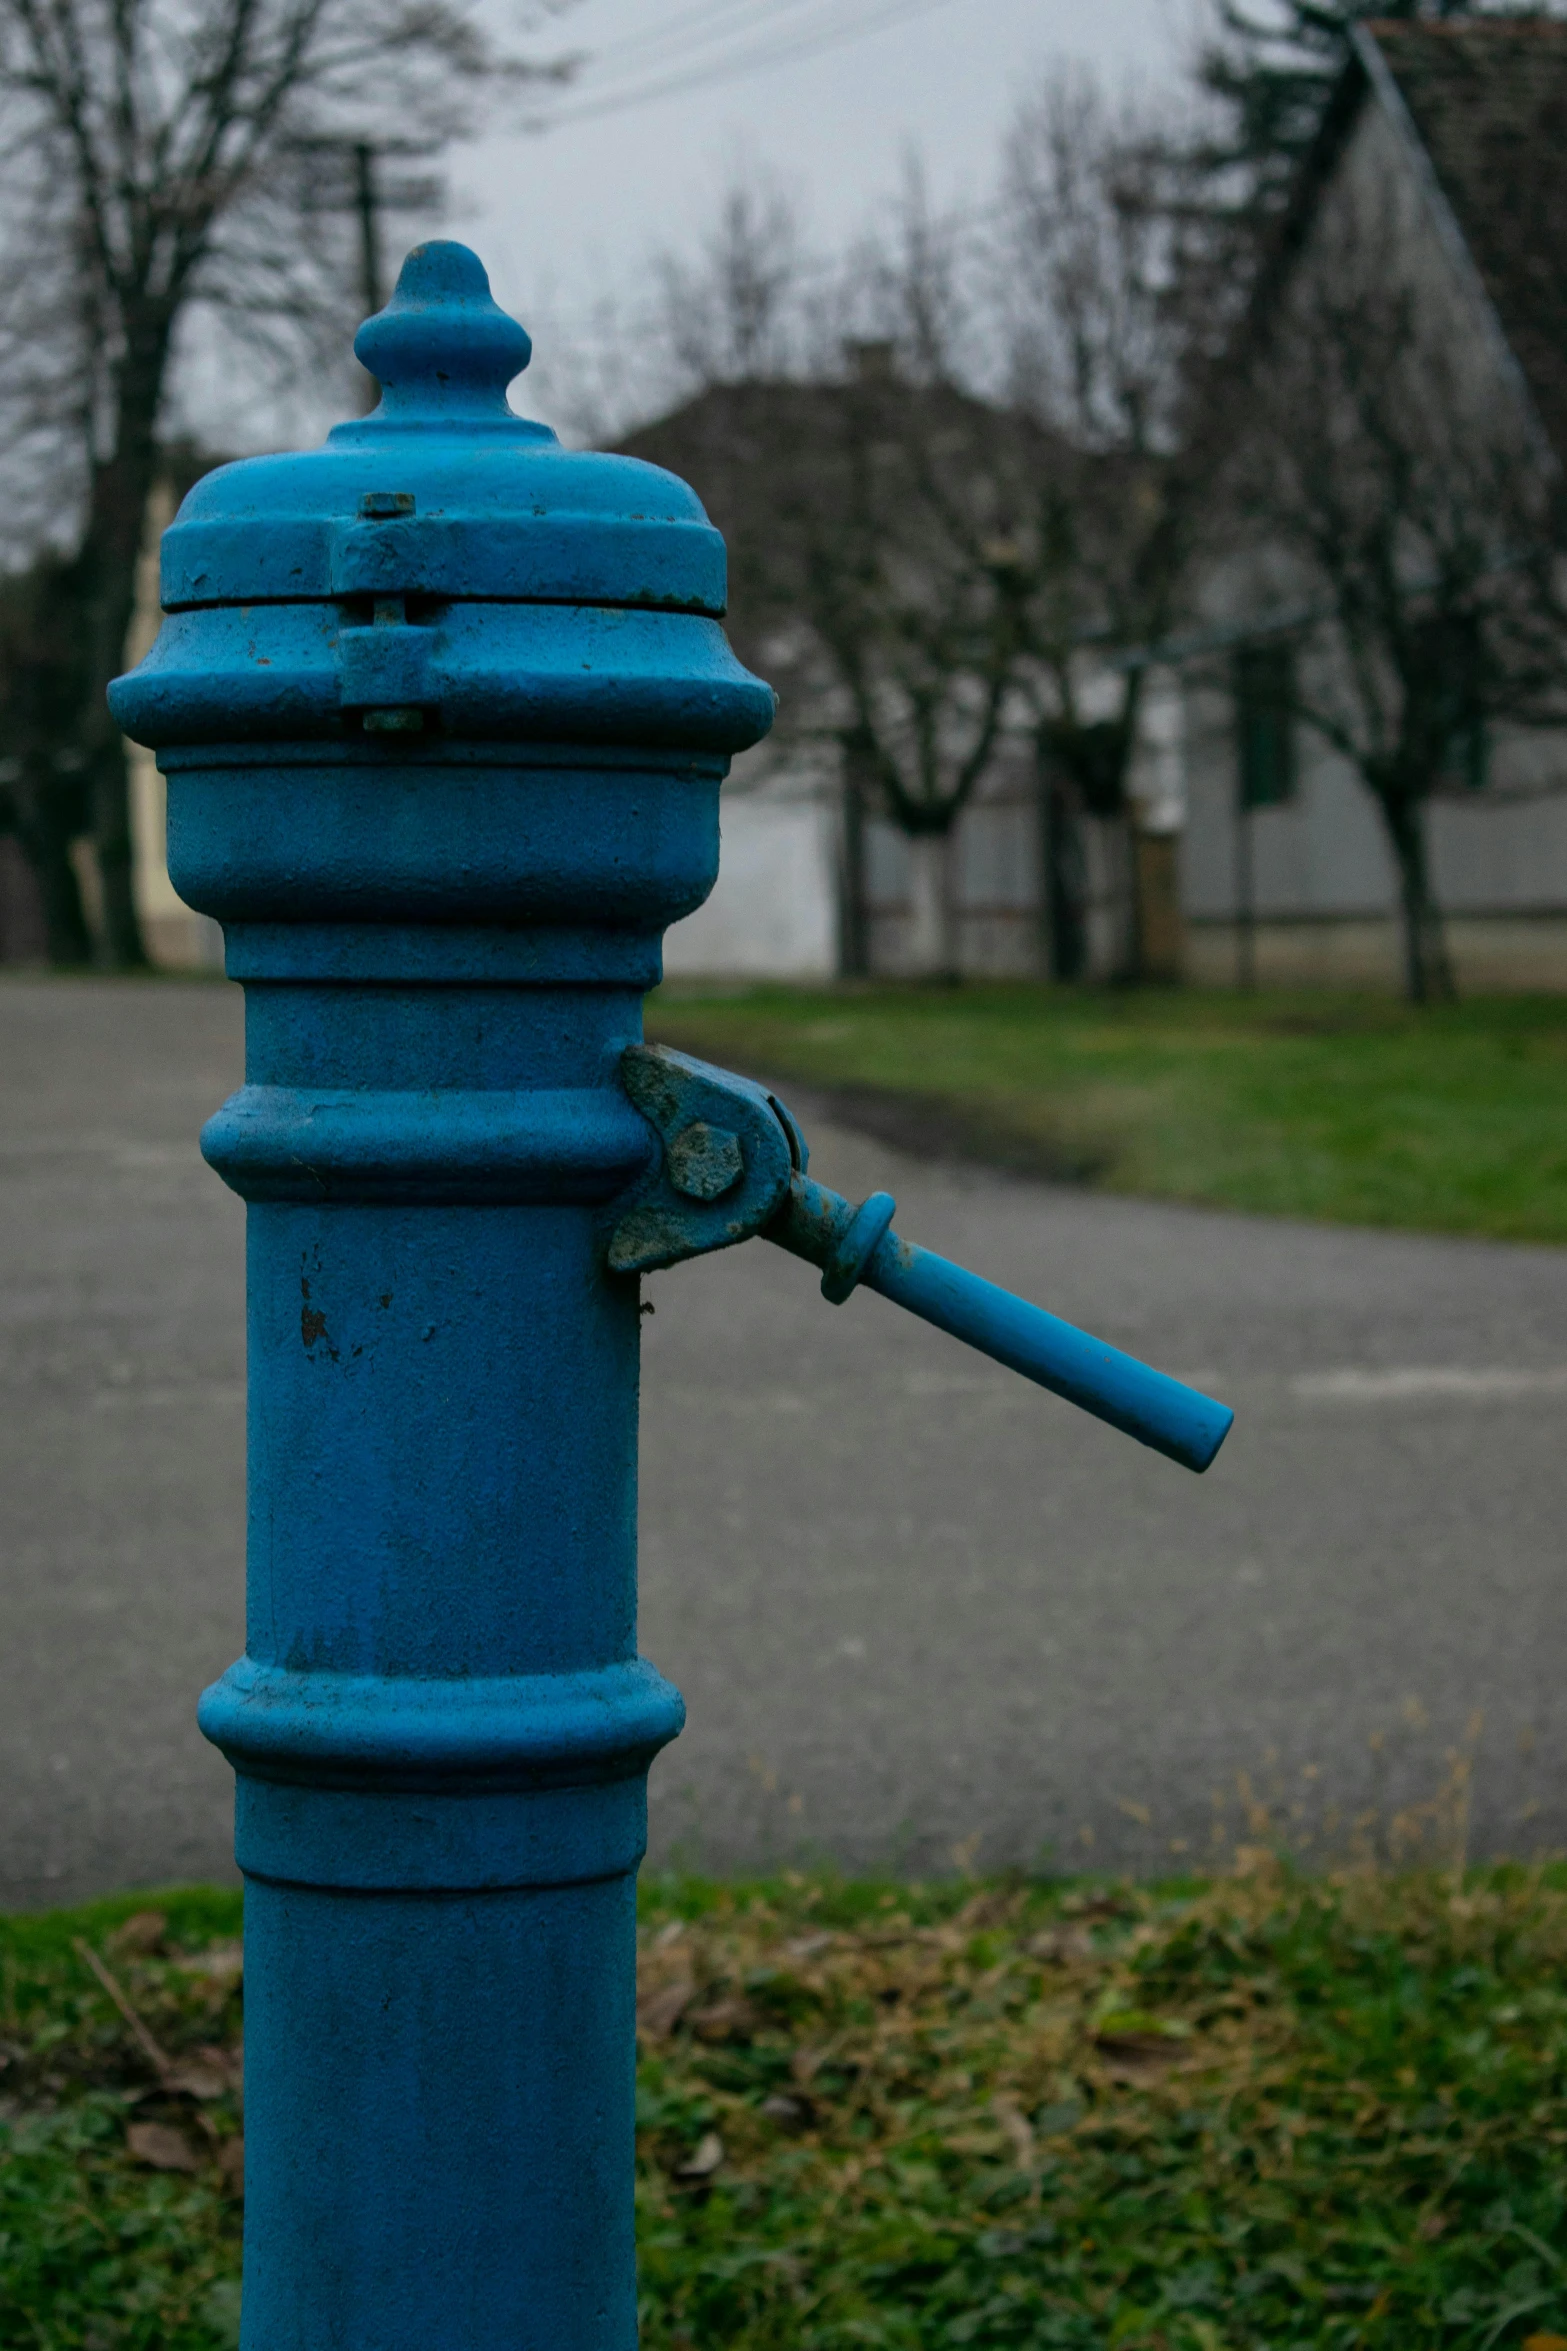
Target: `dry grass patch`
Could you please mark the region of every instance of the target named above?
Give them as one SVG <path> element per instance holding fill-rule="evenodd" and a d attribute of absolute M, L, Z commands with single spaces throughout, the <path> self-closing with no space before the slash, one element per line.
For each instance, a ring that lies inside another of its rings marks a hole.
<path fill-rule="evenodd" d="M 990 1887 L 938 1909 L 933 1897 L 805 1885 L 715 1893 L 708 1908 L 648 1918 L 642 2004 L 644 2332 L 649 2345 L 1007 2344 L 1160 2346 L 1516 2345 L 1566 2324 L 1567 1898 L 1546 1874 L 1500 1871 L 1456 1887 L 1447 1874 L 1298 1883 L 1268 1863 L 1208 1889 L 1067 1891 Z"/>

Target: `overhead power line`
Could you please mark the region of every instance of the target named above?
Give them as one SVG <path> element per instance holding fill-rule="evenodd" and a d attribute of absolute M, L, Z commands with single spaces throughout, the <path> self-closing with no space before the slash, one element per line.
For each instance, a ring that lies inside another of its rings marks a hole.
<path fill-rule="evenodd" d="M 744 32 L 776 15 L 786 6 L 798 4 L 798 0 L 698 0 L 698 4 L 665 17 L 663 22 L 619 41 L 605 62 L 615 71 L 643 72 L 649 54 L 708 43 L 716 26 L 722 39 L 730 37 L 735 30 Z M 721 21 L 739 18 L 738 25 Z"/>
<path fill-rule="evenodd" d="M 873 4 L 845 18 L 836 14 L 814 25 L 797 27 L 783 41 L 768 41 L 723 55 L 708 64 L 640 83 L 627 91 L 610 90 L 597 99 L 588 94 L 583 103 L 537 118 L 527 127 L 540 132 L 629 110 L 695 88 L 716 86 L 777 65 L 799 61 L 950 4 L 948 0 L 873 0 Z M 768 13 L 777 16 L 776 4 Z"/>
<path fill-rule="evenodd" d="M 703 0 L 702 6 L 616 46 L 599 61 L 588 57 L 592 107 L 602 107 L 608 97 L 618 98 L 627 83 L 648 88 L 687 70 L 723 69 L 736 53 L 724 45 L 759 31 L 777 34 L 779 18 L 787 11 L 811 4 L 811 0 Z"/>

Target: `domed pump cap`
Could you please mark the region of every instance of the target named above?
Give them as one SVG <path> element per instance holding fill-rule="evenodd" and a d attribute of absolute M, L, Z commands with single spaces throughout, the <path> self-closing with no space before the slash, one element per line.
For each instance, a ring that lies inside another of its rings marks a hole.
<path fill-rule="evenodd" d="M 435 242 L 410 253 L 389 306 L 360 329 L 356 349 L 384 386 L 375 413 L 337 426 L 321 449 L 223 466 L 196 484 L 163 540 L 164 627 L 147 659 L 109 691 L 118 724 L 152 748 L 270 740 L 346 741 L 389 757 L 434 739 L 615 745 L 727 757 L 757 741 L 773 723 L 773 694 L 738 663 L 718 624 L 725 607 L 725 547 L 690 488 L 670 473 L 627 456 L 563 450 L 551 429 L 513 414 L 505 390 L 530 357 L 528 335 L 494 303 L 481 262 L 461 245 Z"/>
<path fill-rule="evenodd" d="M 482 262 L 463 245 L 440 240 L 409 253 L 388 306 L 359 329 L 355 351 L 383 388 L 374 413 L 337 425 L 319 451 L 241 461 L 198 481 L 162 542 L 162 599 L 165 610 L 407 594 L 440 599 L 620 606 L 722 617 L 726 607 L 725 547 L 691 489 L 664 470 L 624 456 L 563 450 L 551 428 L 513 413 L 505 393 L 532 356 L 528 333 L 494 302 Z"/>

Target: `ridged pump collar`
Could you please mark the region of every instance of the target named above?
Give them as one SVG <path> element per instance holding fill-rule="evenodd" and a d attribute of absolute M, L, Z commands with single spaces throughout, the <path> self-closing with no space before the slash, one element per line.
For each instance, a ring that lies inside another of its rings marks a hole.
<path fill-rule="evenodd" d="M 218 469 L 195 485 L 162 543 L 162 599 L 165 610 L 381 595 L 607 605 L 722 616 L 726 604 L 725 548 L 693 492 L 674 477 L 637 459 L 563 449 L 551 428 L 513 413 L 505 393 L 532 355 L 529 336 L 493 301 L 483 264 L 460 243 L 421 244 L 408 255 L 389 306 L 359 328 L 355 351 L 383 388 L 372 415 L 336 426 L 315 452 L 254 458 Z"/>

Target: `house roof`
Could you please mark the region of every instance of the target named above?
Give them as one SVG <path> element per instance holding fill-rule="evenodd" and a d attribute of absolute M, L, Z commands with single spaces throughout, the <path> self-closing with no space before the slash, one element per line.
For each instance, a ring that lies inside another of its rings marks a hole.
<path fill-rule="evenodd" d="M 1368 19 L 1357 28 L 1353 56 L 1330 102 L 1258 290 L 1264 311 L 1299 250 L 1320 197 L 1365 103 L 1374 98 L 1417 150 L 1450 233 L 1455 232 L 1552 448 L 1567 463 L 1567 21 L 1540 15 L 1500 15 L 1456 20 Z"/>
<path fill-rule="evenodd" d="M 1567 459 L 1567 23 L 1554 18 L 1505 17 L 1451 22 L 1371 22 L 1365 32 L 1397 88 L 1558 457 Z"/>
<path fill-rule="evenodd" d="M 624 437 L 618 450 L 664 466 L 692 485 L 729 546 L 731 596 L 730 633 L 743 660 L 778 666 L 777 652 L 763 653 L 763 638 L 785 615 L 797 611 L 809 546 L 828 534 L 840 560 L 850 561 L 858 529 L 886 537 L 901 514 L 914 541 L 927 531 L 941 539 L 941 500 L 925 487 L 927 475 L 962 493 L 979 527 L 1010 527 L 1020 457 L 1045 441 L 1042 431 L 949 384 L 911 385 L 889 369 L 863 363 L 860 374 L 842 383 L 759 379 L 710 385 L 675 410 Z"/>

